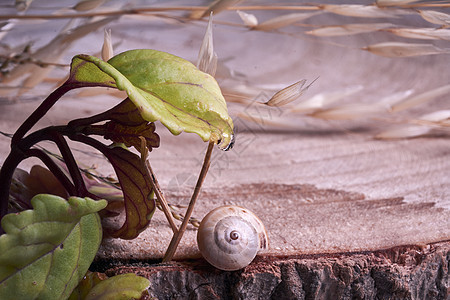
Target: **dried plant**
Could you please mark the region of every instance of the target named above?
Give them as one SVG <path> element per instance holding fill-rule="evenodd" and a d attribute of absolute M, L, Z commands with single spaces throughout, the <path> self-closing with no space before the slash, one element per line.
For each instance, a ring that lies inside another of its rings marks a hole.
<path fill-rule="evenodd" d="M 17 0 L 15 5 L 19 11 L 29 10 L 24 14 L 0 15 L 5 22 L 0 37 L 14 33 L 14 26 L 23 21 L 33 19 L 67 19 L 88 18 L 88 24 L 74 27 L 70 24 L 57 35 L 52 41 L 38 49 L 28 46 L 11 53 L 3 53 L 0 59 L 1 82 L 0 94 L 13 99 L 49 79 L 53 68 L 65 66 L 56 60 L 78 39 L 124 16 L 141 16 L 158 18 L 163 22 L 197 22 L 213 13 L 237 12 L 243 23 L 216 22 L 225 26 L 241 27 L 250 30 L 292 35 L 296 31 L 305 37 L 311 36 L 321 39 L 336 37 L 349 37 L 353 35 L 368 35 L 381 32 L 392 34 L 392 39 L 364 46 L 359 48 L 372 54 L 391 58 L 418 57 L 433 55 L 449 55 L 449 48 L 442 44 L 436 45 L 434 41 L 447 42 L 450 38 L 449 28 L 450 16 L 445 9 L 450 5 L 444 1 L 378 0 L 369 5 L 355 4 L 324 4 L 316 3 L 300 5 L 280 5 L 274 4 L 248 5 L 243 1 L 216 0 L 208 6 L 136 7 L 131 9 L 118 7 L 107 9 L 103 0 L 82 0 L 70 8 L 46 15 L 35 15 L 27 8 L 37 4 L 30 1 Z M 246 106 L 263 91 L 274 94 L 274 98 L 268 101 L 267 105 L 283 106 L 287 104 L 286 113 L 294 115 L 302 114 L 309 117 L 324 119 L 347 119 L 367 117 L 379 114 L 391 114 L 407 103 L 409 108 L 420 104 L 421 95 L 411 95 L 409 102 L 393 106 L 391 110 L 385 108 L 383 103 L 352 103 L 339 104 L 337 99 L 345 100 L 348 90 L 320 93 L 294 105 L 287 103 L 295 100 L 295 89 L 299 84 L 293 86 L 291 98 L 286 97 L 291 93 L 290 89 L 268 90 L 258 85 L 252 84 L 242 77 L 237 78 L 234 70 L 228 70 L 224 78 L 223 88 L 227 101 Z M 214 75 L 218 64 L 220 72 L 225 69 L 205 39 L 197 64 L 201 68 L 206 64 L 211 68 L 205 71 Z M 315 17 L 326 13 L 353 18 L 356 22 L 341 24 L 316 24 Z M 430 27 L 418 27 L 402 26 L 402 20 L 410 16 L 418 16 L 428 23 Z M 280 11 L 279 15 L 266 20 L 258 15 L 263 11 Z M 395 36 L 402 38 L 421 40 L 428 40 L 428 42 L 407 42 L 395 40 Z M 111 57 L 111 48 L 105 46 L 101 53 L 107 57 Z M 375 18 L 381 18 L 387 22 L 377 23 L 371 22 Z M 209 25 L 205 38 L 213 33 Z M 89 91 L 89 96 L 98 93 L 97 91 Z M 334 44 L 338 47 L 349 47 L 344 45 Z M 78 96 L 87 96 L 85 91 Z M 273 119 L 272 124 L 280 124 Z M 284 100 L 280 101 L 280 94 Z"/>

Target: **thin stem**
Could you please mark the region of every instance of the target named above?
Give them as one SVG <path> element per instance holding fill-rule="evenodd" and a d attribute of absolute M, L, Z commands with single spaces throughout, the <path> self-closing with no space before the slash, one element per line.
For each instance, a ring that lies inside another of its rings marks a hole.
<path fill-rule="evenodd" d="M 166 200 L 161 190 L 158 182 L 154 173 L 153 172 L 148 159 L 146 160 L 145 161 L 145 169 L 147 174 L 146 174 L 150 179 L 154 192 L 169 223 L 173 233 L 177 233 L 178 229 L 175 223 L 173 216 Z"/>
<path fill-rule="evenodd" d="M 80 171 L 75 159 L 73 155 L 67 142 L 61 134 L 60 132 L 53 132 L 52 135 L 52 139 L 56 144 L 62 156 L 72 178 L 76 191 L 75 195 L 79 197 L 85 197 L 90 195 L 86 187 Z"/>
<path fill-rule="evenodd" d="M 9 198 L 10 188 L 14 171 L 22 160 L 26 158 L 26 155 L 22 152 L 18 152 L 13 149 L 12 150 L 5 160 L 2 167 L 0 171 L 0 220 L 7 214 L 8 210 Z M 4 232 L 2 228 L 0 228 L 0 235 Z"/>
<path fill-rule="evenodd" d="M 75 196 L 76 194 L 76 189 L 72 182 L 70 180 L 57 164 L 43 151 L 39 149 L 29 149 L 26 153 L 28 157 L 36 157 L 40 159 L 55 176 L 63 186 L 65 188 L 69 195 L 71 195 Z"/>
<path fill-rule="evenodd" d="M 177 233 L 178 229 L 175 223 L 171 212 L 167 202 L 160 188 L 159 184 L 153 171 L 150 165 L 148 158 L 148 151 L 146 141 L 144 137 L 140 136 L 141 144 L 141 150 L 140 148 L 141 156 L 141 161 L 144 167 L 145 172 L 147 177 L 149 178 L 154 192 L 169 223 L 173 233 Z"/>
<path fill-rule="evenodd" d="M 15 133 L 12 138 L 11 144 L 14 145 L 18 144 L 25 135 L 51 108 L 64 94 L 73 89 L 77 86 L 70 85 L 65 83 L 50 94 L 39 106 L 22 124 Z"/>
<path fill-rule="evenodd" d="M 173 217 L 167 202 L 161 190 L 158 182 L 152 170 L 148 159 L 146 159 L 145 162 L 145 168 L 146 174 L 150 179 L 150 181 L 152 185 L 153 190 L 157 198 L 166 217 L 173 232 L 175 235 L 178 231 L 178 229 L 176 225 Z"/>
<path fill-rule="evenodd" d="M 195 203 L 197 199 L 201 189 L 201 187 L 208 171 L 210 165 L 212 150 L 213 150 L 214 142 L 210 141 L 206 152 L 202 168 L 196 185 L 192 196 L 187 210 L 186 215 L 177 233 L 174 234 L 167 250 L 163 259 L 163 263 L 172 260 L 179 243 L 186 229 L 193 211 Z"/>

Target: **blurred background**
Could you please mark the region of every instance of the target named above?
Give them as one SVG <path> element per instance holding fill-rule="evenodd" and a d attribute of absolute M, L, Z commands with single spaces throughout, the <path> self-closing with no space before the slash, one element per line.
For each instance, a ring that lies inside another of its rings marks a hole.
<path fill-rule="evenodd" d="M 381 0 L 377 1 L 181 1 L 127 1 L 89 0 L 83 1 L 1 0 L 0 8 L 0 130 L 11 134 L 49 93 L 65 80 L 72 56 L 82 53 L 101 57 L 105 31 L 111 31 L 111 42 L 115 54 L 131 49 L 148 48 L 169 52 L 196 63 L 208 23 L 209 12 L 214 10 L 212 31 L 217 62 L 215 76 L 227 101 L 236 129 L 237 141 L 233 151 L 226 152 L 216 151 L 205 184 L 205 191 L 225 190 L 224 196 L 210 195 L 210 201 L 199 207 L 198 217 L 221 204 L 244 204 L 230 187 L 252 191 L 252 183 L 303 184 L 358 193 L 358 197 L 335 197 L 319 191 L 310 197 L 295 193 L 276 196 L 284 187 L 274 186 L 269 200 L 258 194 L 260 186 L 253 186 L 258 197 L 245 201 L 265 221 L 277 251 L 317 251 L 369 249 L 419 242 L 425 243 L 448 239 L 449 226 L 448 211 L 440 208 L 450 208 L 449 172 L 450 84 L 450 3 L 446 1 Z M 161 137 L 161 147 L 151 152 L 151 159 L 162 187 L 176 204 L 185 204 L 200 169 L 205 146 L 195 134 L 182 134 L 175 138 L 158 123 L 157 130 Z M 93 114 L 111 107 L 126 96 L 115 91 L 94 88 L 71 92 L 60 101 L 41 122 L 40 126 L 64 123 L 74 118 Z M 75 147 L 82 162 L 96 165 L 101 174 L 110 174 L 102 157 L 90 150 Z M 302 90 L 294 92 L 295 102 L 263 105 L 279 91 L 285 95 L 293 92 L 285 87 L 306 79 Z M 156 216 L 147 234 L 165 244 L 171 233 L 162 219 Z M 9 151 L 9 138 L 1 136 L 0 163 Z M 140 255 L 157 257 L 163 250 L 146 248 Z M 196 253 L 196 248 L 191 245 L 180 253 Z M 353 204 L 366 196 L 370 204 Z M 27 160 L 21 167 L 27 169 L 36 162 Z M 280 225 L 279 215 L 292 223 Z M 144 236 L 137 244 L 148 247 Z M 389 198 L 384 205 L 374 200 Z M 336 208 L 333 201 L 345 203 Z M 299 238 L 298 226 L 304 226 Z M 375 238 L 373 228 L 380 228 Z M 403 200 L 417 205 L 404 205 Z M 306 218 L 300 223 L 302 211 Z M 416 231 L 418 222 L 423 230 Z"/>

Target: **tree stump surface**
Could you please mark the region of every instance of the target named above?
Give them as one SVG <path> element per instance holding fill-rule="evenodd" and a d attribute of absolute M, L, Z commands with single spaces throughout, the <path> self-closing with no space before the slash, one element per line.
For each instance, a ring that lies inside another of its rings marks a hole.
<path fill-rule="evenodd" d="M 187 297 L 201 299 L 217 298 L 256 299 L 264 298 L 299 299 L 328 299 L 335 294 L 338 298 L 373 299 L 377 298 L 420 299 L 446 299 L 449 287 L 448 266 L 450 259 L 450 222 L 449 199 L 450 139 L 440 136 L 394 141 L 378 141 L 369 137 L 371 129 L 350 135 L 348 131 L 325 133 L 314 133 L 250 131 L 238 133 L 236 147 L 227 153 L 214 149 L 212 164 L 193 214 L 200 219 L 209 211 L 218 206 L 231 204 L 243 206 L 257 214 L 267 227 L 270 243 L 269 251 L 258 256 L 252 264 L 241 271 L 231 272 L 219 271 L 208 265 L 201 257 L 196 244 L 196 230 L 190 225 L 175 255 L 176 263 L 158 264 L 170 241 L 171 231 L 162 212 L 157 210 L 149 227 L 136 240 L 105 239 L 95 262 L 95 268 L 111 275 L 131 271 L 148 277 L 151 281 L 151 294 L 161 299 L 182 299 Z M 184 134 L 174 137 L 160 126 L 161 146 L 150 153 L 150 160 L 168 201 L 174 204 L 186 205 L 198 174 L 206 145 L 194 134 Z M 5 130 L 13 131 L 22 115 L 26 115 L 25 106 L 6 106 L 3 112 L 1 127 Z M 43 123 L 51 124 L 64 122 L 59 110 L 69 110 L 76 115 L 77 100 L 66 99 Z M 87 153 L 76 152 L 80 161 L 98 164 L 100 173 L 110 174 L 104 160 L 86 149 Z M 253 144 L 242 150 L 238 141 L 254 137 Z M 2 158 L 7 155 L 9 139 L 2 137 Z M 36 162 L 26 160 L 22 166 L 26 169 Z M 118 218 L 114 221 L 118 227 L 124 219 Z M 74 144 L 75 149 L 83 150 L 80 145 Z"/>

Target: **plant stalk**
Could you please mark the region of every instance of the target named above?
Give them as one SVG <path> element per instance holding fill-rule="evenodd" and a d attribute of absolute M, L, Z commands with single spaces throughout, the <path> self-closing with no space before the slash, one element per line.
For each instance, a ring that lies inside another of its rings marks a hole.
<path fill-rule="evenodd" d="M 48 96 L 39 106 L 21 125 L 14 134 L 12 138 L 11 144 L 14 145 L 18 144 L 28 131 L 41 119 L 60 98 L 66 93 L 71 90 L 79 86 L 74 86 L 70 84 L 65 83 L 59 87 Z"/>
<path fill-rule="evenodd" d="M 167 219 L 174 234 L 178 232 L 178 229 L 175 223 L 169 207 L 167 202 L 161 190 L 158 182 L 149 162 L 148 157 L 148 152 L 147 145 L 146 141 L 144 137 L 140 136 L 141 143 L 141 147 L 140 151 L 141 153 L 141 161 L 143 165 L 147 176 L 150 180 L 153 190 L 158 200 Z"/>
<path fill-rule="evenodd" d="M 186 229 L 190 219 L 193 212 L 194 206 L 199 194 L 204 180 L 208 171 L 210 165 L 212 150 L 213 150 L 214 142 L 210 141 L 207 149 L 201 171 L 193 193 L 184 219 L 178 231 L 174 234 L 167 250 L 163 259 L 163 263 L 172 260 L 177 248 L 180 241 Z"/>

